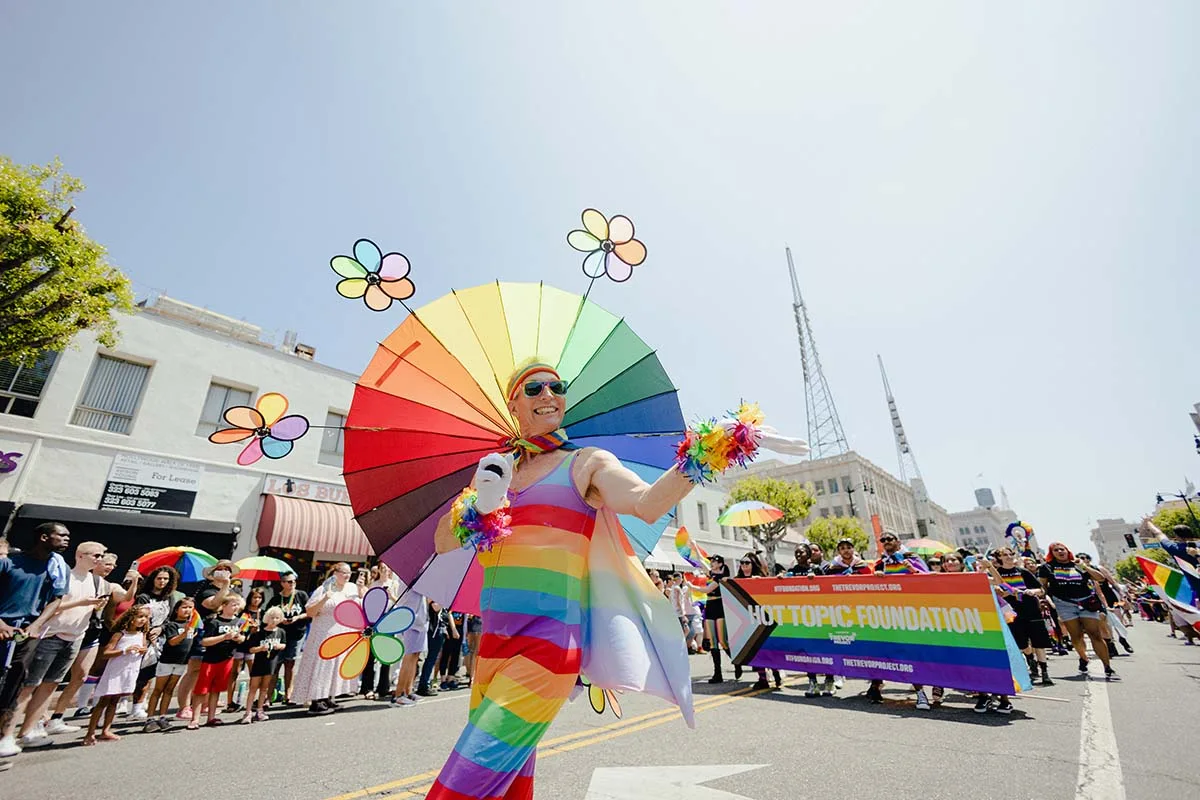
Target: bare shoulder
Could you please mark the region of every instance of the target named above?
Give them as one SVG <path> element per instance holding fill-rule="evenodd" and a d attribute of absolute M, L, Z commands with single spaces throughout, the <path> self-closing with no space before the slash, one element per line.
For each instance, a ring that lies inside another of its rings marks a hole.
<path fill-rule="evenodd" d="M 579 450 L 573 477 L 577 491 L 592 505 L 598 507 L 598 498 L 594 497 L 595 493 L 592 489 L 593 479 L 599 470 L 614 466 L 620 466 L 620 461 L 609 451 L 594 447 L 584 447 Z"/>

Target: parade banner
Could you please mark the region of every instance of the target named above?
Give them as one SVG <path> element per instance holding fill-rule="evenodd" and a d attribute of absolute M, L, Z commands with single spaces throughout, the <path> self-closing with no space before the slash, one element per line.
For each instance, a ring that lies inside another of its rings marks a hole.
<path fill-rule="evenodd" d="M 735 664 L 1005 694 L 1031 688 L 1027 667 L 1003 619 L 986 576 L 980 573 L 907 575 L 899 577 L 872 576 L 759 578 L 728 580 L 721 584 L 729 643 Z"/>

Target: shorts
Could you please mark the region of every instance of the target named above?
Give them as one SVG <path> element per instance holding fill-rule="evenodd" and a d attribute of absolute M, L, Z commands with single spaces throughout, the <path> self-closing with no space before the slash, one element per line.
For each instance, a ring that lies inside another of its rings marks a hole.
<path fill-rule="evenodd" d="M 483 625 L 481 616 L 473 615 L 467 623 L 467 634 L 481 634 Z"/>
<path fill-rule="evenodd" d="M 250 664 L 249 675 L 251 678 L 258 677 L 266 677 L 272 675 L 277 671 L 281 661 L 280 657 L 276 654 L 266 658 L 253 658 Z"/>
<path fill-rule="evenodd" d="M 227 690 L 229 679 L 232 673 L 233 662 L 232 658 L 219 662 L 202 664 L 197 681 L 193 690 L 193 695 L 206 695 L 212 692 L 219 693 Z"/>
<path fill-rule="evenodd" d="M 9 666 L 0 673 L 0 712 L 15 712 L 29 664 L 32 660 L 37 649 L 38 639 L 28 639 L 18 642 L 8 639 L 0 643 L 0 667 L 8 661 Z"/>
<path fill-rule="evenodd" d="M 1015 641 L 1017 648 L 1022 650 L 1029 646 L 1040 650 L 1052 647 L 1052 641 L 1043 620 L 1040 616 L 1035 620 L 1026 619 L 1019 617 L 1008 624 Z"/>
<path fill-rule="evenodd" d="M 706 620 L 722 620 L 725 618 L 723 606 L 723 603 L 716 604 L 715 607 L 711 602 L 706 604 L 704 616 Z"/>
<path fill-rule="evenodd" d="M 1061 621 L 1069 621 L 1077 619 L 1086 619 L 1099 620 L 1100 616 L 1100 611 L 1091 611 L 1083 609 L 1076 603 L 1057 598 L 1053 598 L 1054 606 Z"/>
<path fill-rule="evenodd" d="M 290 661 L 294 662 L 300 655 L 305 639 L 302 637 L 297 639 L 290 639 L 286 640 L 284 649 L 281 653 L 281 660 L 286 662 Z"/>
<path fill-rule="evenodd" d="M 242 661 L 253 660 L 254 655 L 247 652 L 235 651 L 232 657 L 234 661 Z"/>
<path fill-rule="evenodd" d="M 135 684 L 134 695 L 139 696 L 144 688 L 155 680 L 157 665 L 157 661 L 156 663 L 141 667 L 138 673 Z"/>
<path fill-rule="evenodd" d="M 703 625 L 700 613 L 692 613 L 687 615 L 687 627 L 685 627 L 685 633 L 689 633 L 693 635 L 699 636 L 703 635 Z"/>
<path fill-rule="evenodd" d="M 36 642 L 36 650 L 32 659 L 29 663 L 25 678 L 25 686 L 34 686 L 44 682 L 56 684 L 61 683 L 68 672 L 80 648 L 82 637 L 67 641 L 56 636 L 48 636 Z"/>
<path fill-rule="evenodd" d="M 405 655 L 423 654 L 427 652 L 429 647 L 428 634 L 427 630 L 410 628 L 401 634 L 405 650 Z"/>
<path fill-rule="evenodd" d="M 180 677 L 186 674 L 188 666 L 187 663 L 175 664 L 159 662 L 156 666 L 155 673 L 156 678 L 175 676 Z"/>

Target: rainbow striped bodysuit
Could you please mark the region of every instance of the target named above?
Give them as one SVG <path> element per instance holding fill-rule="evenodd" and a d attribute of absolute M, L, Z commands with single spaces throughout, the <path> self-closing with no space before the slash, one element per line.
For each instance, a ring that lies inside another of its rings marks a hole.
<path fill-rule="evenodd" d="M 426 800 L 532 799 L 536 745 L 576 685 L 584 650 L 583 624 L 587 600 L 588 553 L 598 514 L 579 495 L 571 476 L 578 453 L 572 453 L 546 477 L 513 496 L 510 510 L 512 533 L 490 552 L 480 552 L 477 557 L 485 571 L 480 601 L 483 625 L 467 724 Z"/>

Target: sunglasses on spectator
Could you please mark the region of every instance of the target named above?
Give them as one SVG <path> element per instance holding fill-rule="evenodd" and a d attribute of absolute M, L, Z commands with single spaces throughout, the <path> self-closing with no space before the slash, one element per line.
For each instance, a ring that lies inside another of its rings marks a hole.
<path fill-rule="evenodd" d="M 739 563 L 743 565 L 753 565 L 753 562 L 749 560 L 741 560 Z"/>
<path fill-rule="evenodd" d="M 898 538 L 893 536 L 885 536 L 880 538 L 880 542 L 894 541 L 898 541 Z"/>
<path fill-rule="evenodd" d="M 565 395 L 567 391 L 567 381 L 556 380 L 554 381 L 532 381 L 526 382 L 523 386 L 523 390 L 526 397 L 532 398 L 541 395 L 545 387 L 549 387 L 551 391 L 554 395 L 561 396 Z"/>

